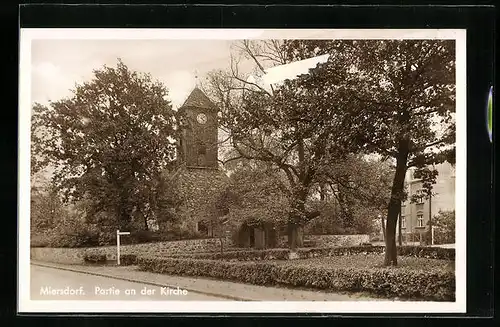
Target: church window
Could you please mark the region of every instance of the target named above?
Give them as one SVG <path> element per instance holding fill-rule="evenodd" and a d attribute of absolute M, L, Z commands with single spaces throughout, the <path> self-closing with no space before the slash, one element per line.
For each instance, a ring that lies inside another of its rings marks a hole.
<path fill-rule="evenodd" d="M 206 146 L 202 143 L 201 142 L 198 146 L 198 165 L 201 166 L 205 166 L 206 164 Z"/>

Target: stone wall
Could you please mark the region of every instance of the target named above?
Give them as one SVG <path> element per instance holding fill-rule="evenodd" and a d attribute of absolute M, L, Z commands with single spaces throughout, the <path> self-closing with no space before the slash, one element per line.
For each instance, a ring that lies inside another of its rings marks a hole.
<path fill-rule="evenodd" d="M 174 181 L 178 186 L 183 202 L 182 207 L 179 211 L 179 219 L 181 228 L 196 231 L 196 222 L 203 221 L 209 222 L 214 219 L 214 206 L 216 201 L 224 190 L 228 182 L 228 178 L 221 170 L 213 169 L 190 168 L 182 167 L 176 174 Z"/>
<path fill-rule="evenodd" d="M 341 247 L 356 246 L 360 245 L 364 243 L 369 243 L 370 239 L 369 235 L 358 234 L 360 235 L 313 235 L 305 236 L 305 238 L 311 240 L 314 244 L 315 247 Z"/>
<path fill-rule="evenodd" d="M 370 243 L 370 235 L 359 234 L 357 235 L 304 235 L 304 247 L 344 247 L 357 246 L 366 243 Z M 287 236 L 280 236 L 279 243 L 278 247 L 283 248 L 288 248 L 288 241 Z"/>
<path fill-rule="evenodd" d="M 188 240 L 165 242 L 149 243 L 129 245 L 124 245 L 120 246 L 120 250 L 121 254 L 128 254 L 143 255 L 148 253 L 161 255 L 164 254 L 196 252 L 211 252 L 220 250 L 220 239 L 212 238 L 210 239 L 204 239 Z M 116 260 L 116 246 L 104 246 L 106 247 L 82 248 L 31 248 L 30 256 L 32 260 L 68 264 L 83 264 L 86 255 L 97 254 L 106 254 L 108 260 Z M 224 247 L 232 246 L 229 240 L 225 240 Z"/>

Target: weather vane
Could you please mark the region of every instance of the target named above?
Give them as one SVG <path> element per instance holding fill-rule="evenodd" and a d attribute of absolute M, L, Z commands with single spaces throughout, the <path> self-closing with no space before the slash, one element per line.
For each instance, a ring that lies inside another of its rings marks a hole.
<path fill-rule="evenodd" d="M 195 81 L 196 87 L 200 88 L 198 87 L 200 87 L 200 83 L 198 71 L 199 70 L 195 69 L 194 74 Z"/>

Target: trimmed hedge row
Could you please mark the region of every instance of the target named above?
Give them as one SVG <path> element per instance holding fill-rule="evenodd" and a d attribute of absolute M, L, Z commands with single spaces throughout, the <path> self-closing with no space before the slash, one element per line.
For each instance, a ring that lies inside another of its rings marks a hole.
<path fill-rule="evenodd" d="M 349 269 L 333 267 L 282 265 L 270 262 L 236 262 L 209 260 L 172 258 L 140 257 L 136 260 L 140 270 L 158 273 L 178 275 L 207 277 L 261 285 L 282 285 L 312 288 L 334 291 L 366 292 L 387 297 L 396 297 L 442 301 L 453 301 L 455 297 L 455 277 L 453 272 L 445 271 L 423 271 L 400 268 L 393 268 Z"/>
<path fill-rule="evenodd" d="M 182 253 L 159 253 L 158 257 L 165 257 L 191 259 L 224 260 L 233 261 L 250 261 L 273 260 L 290 260 L 290 249 L 247 250 L 243 250 L 239 249 L 222 253 L 218 252 Z M 358 246 L 356 247 L 318 248 L 308 248 L 298 249 L 296 259 L 303 259 L 319 257 L 328 257 L 345 255 L 364 254 L 382 254 L 386 249 L 382 246 Z M 398 254 L 402 256 L 450 260 L 455 260 L 455 249 L 410 246 L 398 247 Z M 106 254 L 94 253 L 89 253 L 84 256 L 85 263 L 106 263 Z M 137 256 L 133 254 L 123 254 L 121 257 L 121 265 L 135 265 L 137 261 Z"/>
<path fill-rule="evenodd" d="M 90 264 L 105 264 L 108 262 L 107 255 L 105 254 L 95 253 L 91 253 L 93 254 L 85 254 L 84 257 L 84 262 Z M 125 255 L 120 255 L 120 265 L 133 265 L 137 264 L 137 257 L 136 255 L 128 254 L 123 254 Z"/>
<path fill-rule="evenodd" d="M 106 254 L 85 254 L 84 257 L 84 261 L 85 263 L 94 264 L 103 264 L 107 262 L 107 258 Z"/>
<path fill-rule="evenodd" d="M 167 257 L 200 259 L 221 260 L 250 261 L 267 260 L 289 260 L 290 249 L 268 249 L 266 250 L 245 250 L 233 251 L 222 253 L 192 253 L 166 254 Z M 370 254 L 368 253 L 380 254 L 384 253 L 386 247 L 380 246 L 353 246 L 355 247 L 315 248 L 305 248 L 297 249 L 297 259 L 302 259 L 318 257 L 346 255 L 361 254 Z M 398 247 L 398 255 L 403 256 L 450 260 L 455 260 L 455 249 L 427 247 L 411 246 Z"/>

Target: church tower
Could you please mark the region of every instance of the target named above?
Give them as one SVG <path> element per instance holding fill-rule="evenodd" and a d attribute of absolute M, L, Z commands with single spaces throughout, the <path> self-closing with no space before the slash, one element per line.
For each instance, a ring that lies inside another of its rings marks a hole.
<path fill-rule="evenodd" d="M 182 229 L 198 233 L 199 235 L 214 236 L 217 214 L 214 210 L 214 205 L 228 184 L 228 178 L 218 164 L 218 110 L 212 102 L 197 86 L 191 93 L 178 111 L 179 117 L 180 138 L 178 142 L 178 152 L 179 168 L 175 174 L 174 182 L 178 184 L 183 204 L 179 212 L 179 224 Z"/>
<path fill-rule="evenodd" d="M 181 136 L 179 142 L 179 159 L 184 163 L 187 168 L 205 168 L 218 169 L 217 157 L 218 149 L 218 135 L 217 108 L 210 100 L 197 86 L 191 93 L 179 110 L 181 121 Z"/>

